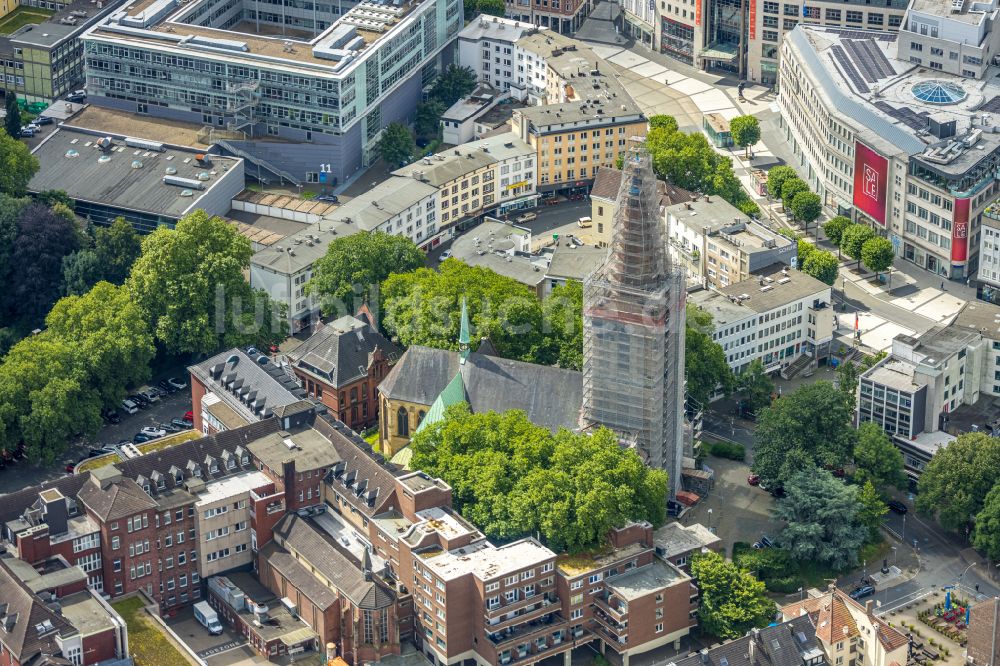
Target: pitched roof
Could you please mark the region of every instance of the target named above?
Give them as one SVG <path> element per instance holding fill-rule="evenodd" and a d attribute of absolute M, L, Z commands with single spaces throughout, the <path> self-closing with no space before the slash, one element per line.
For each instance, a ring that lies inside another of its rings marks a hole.
<path fill-rule="evenodd" d="M 395 479 L 398 469 L 386 464 L 382 456 L 373 452 L 368 444 L 342 423 L 327 415 L 320 415 L 316 419 L 313 427 L 328 439 L 340 461 L 336 463 L 327 475 L 325 482 L 332 487 L 357 511 L 369 517 L 384 511 L 395 490 Z"/>
<path fill-rule="evenodd" d="M 555 430 L 561 427 L 577 428 L 582 397 L 582 374 L 576 371 L 472 353 L 465 364 L 460 364 L 457 352 L 412 345 L 378 388 L 389 399 L 416 403 L 430 406 L 452 381 L 457 373 L 461 373 L 467 399 L 473 412 L 523 410 L 533 423 Z"/>
<path fill-rule="evenodd" d="M 43 655 L 59 655 L 61 650 L 56 640 L 57 635 L 67 637 L 77 633 L 76 629 L 64 618 L 48 608 L 13 572 L 7 565 L 8 557 L 0 557 L 0 643 L 14 655 L 15 660 L 24 665 L 31 664 L 32 660 Z"/>
<path fill-rule="evenodd" d="M 790 619 L 785 622 L 756 630 L 743 637 L 687 657 L 674 661 L 674 666 L 802 666 L 806 655 L 823 657 L 823 653 L 816 639 L 814 624 L 810 617 L 807 615 Z"/>
<path fill-rule="evenodd" d="M 321 610 L 325 610 L 334 604 L 338 598 L 337 594 L 326 586 L 314 576 L 294 557 L 271 540 L 260 551 L 261 559 L 278 572 L 286 579 L 299 591 L 307 597 Z"/>
<path fill-rule="evenodd" d="M 812 617 L 817 627 L 817 636 L 827 643 L 836 642 L 844 638 L 860 634 L 855 618 L 856 614 L 867 616 L 875 629 L 880 642 L 886 650 L 891 651 L 908 644 L 908 640 L 905 635 L 876 616 L 868 615 L 866 606 L 855 600 L 842 590 L 836 589 L 818 596 L 790 604 L 780 609 L 785 618 L 806 615 Z"/>
<path fill-rule="evenodd" d="M 443 419 L 446 409 L 455 404 L 466 401 L 466 395 L 461 373 L 458 373 L 438 396 L 427 411 L 425 416 L 417 428 L 415 432 L 419 432 L 426 427 Z"/>
<path fill-rule="evenodd" d="M 101 488 L 97 479 L 92 475 L 89 483 L 85 484 L 78 493 L 79 500 L 95 513 L 101 521 L 115 520 L 136 514 L 142 511 L 157 508 L 157 504 L 132 478 L 123 478 L 119 481 L 111 484 L 105 489 Z"/>
<path fill-rule="evenodd" d="M 270 361 L 267 356 L 260 354 L 249 354 L 243 350 L 235 348 L 223 352 L 188 368 L 193 377 L 197 378 L 203 385 L 249 422 L 265 418 L 282 406 L 291 405 L 307 398 L 307 394 L 291 371 Z"/>
<path fill-rule="evenodd" d="M 620 189 L 622 172 L 617 169 L 602 166 L 595 177 L 593 183 L 590 196 L 611 200 L 616 200 Z"/>
<path fill-rule="evenodd" d="M 294 365 L 321 378 L 338 388 L 367 374 L 372 354 L 379 348 L 390 359 L 397 358 L 401 352 L 399 348 L 366 322 L 348 315 L 325 325 L 296 349 L 288 354 Z"/>
<path fill-rule="evenodd" d="M 89 471 L 81 474 L 64 476 L 52 481 L 45 482 L 36 486 L 31 486 L 8 494 L 0 495 L 0 524 L 4 524 L 19 517 L 39 499 L 39 494 L 44 491 L 53 488 L 57 489 L 65 497 L 75 497 L 81 488 L 86 483 L 90 476 Z"/>
<path fill-rule="evenodd" d="M 274 528 L 274 539 L 297 559 L 308 563 L 320 575 L 325 578 L 357 606 L 364 609 L 384 608 L 394 602 L 395 594 L 391 589 L 376 580 L 366 580 L 359 561 L 335 543 L 331 537 L 317 527 L 310 521 L 295 514 L 286 514 Z"/>

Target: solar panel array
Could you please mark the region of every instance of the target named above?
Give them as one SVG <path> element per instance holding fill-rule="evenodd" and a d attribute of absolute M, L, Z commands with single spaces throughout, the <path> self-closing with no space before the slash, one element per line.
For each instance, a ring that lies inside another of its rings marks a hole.
<path fill-rule="evenodd" d="M 878 47 L 872 39 L 845 39 L 843 42 L 847 51 L 863 74 L 866 80 L 873 83 L 882 78 L 893 76 L 895 72 L 884 53 Z"/>
<path fill-rule="evenodd" d="M 926 129 L 928 125 L 928 111 L 922 111 L 918 114 L 909 108 L 896 108 L 883 101 L 878 101 L 874 103 L 877 108 L 887 114 L 914 130 L 919 130 Z"/>
<path fill-rule="evenodd" d="M 848 78 L 859 93 L 869 93 L 870 89 L 847 53 L 841 45 L 835 45 L 830 48 L 834 58 L 841 68 L 844 74 Z"/>
<path fill-rule="evenodd" d="M 894 33 L 832 28 L 827 28 L 828 31 L 837 34 L 843 39 L 856 39 L 860 40 L 871 39 L 888 42 L 895 42 L 898 35 Z"/>

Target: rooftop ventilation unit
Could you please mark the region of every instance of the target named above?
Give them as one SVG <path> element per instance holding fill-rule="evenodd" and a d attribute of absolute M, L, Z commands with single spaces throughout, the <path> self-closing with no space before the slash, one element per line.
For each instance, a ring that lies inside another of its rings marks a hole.
<path fill-rule="evenodd" d="M 164 152 L 165 150 L 163 143 L 137 138 L 127 137 L 123 140 L 126 146 L 147 150 L 159 152 Z"/>
<path fill-rule="evenodd" d="M 187 188 L 194 190 L 201 190 L 205 189 L 204 183 L 198 180 L 180 177 L 175 175 L 167 175 L 162 178 L 164 184 Z"/>

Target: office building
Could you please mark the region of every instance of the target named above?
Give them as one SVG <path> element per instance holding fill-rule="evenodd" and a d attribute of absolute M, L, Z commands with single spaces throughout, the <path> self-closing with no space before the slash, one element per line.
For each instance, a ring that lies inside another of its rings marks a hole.
<path fill-rule="evenodd" d="M 632 139 L 624 160 L 624 185 L 618 200 L 608 257 L 599 269 L 590 275 L 584 283 L 584 323 L 583 424 L 607 426 L 631 442 L 648 465 L 668 471 L 671 497 L 680 489 L 683 449 L 683 378 L 679 375 L 684 359 L 685 292 L 682 275 L 671 267 L 650 157 L 638 139 Z"/>
<path fill-rule="evenodd" d="M 381 132 L 392 122 L 408 120 L 420 99 L 421 91 L 439 70 L 463 24 L 463 6 L 459 0 L 417 0 L 395 4 L 369 2 L 286 7 L 278 13 L 217 0 L 199 0 L 182 4 L 174 0 L 142 0 L 98 22 L 83 35 L 89 103 L 154 117 L 202 124 L 204 139 L 225 153 L 245 157 L 264 180 L 337 186 L 357 175 L 374 160 Z"/>
<path fill-rule="evenodd" d="M 830 356 L 835 325 L 830 286 L 801 272 L 775 265 L 754 278 L 715 289 L 690 292 L 688 300 L 712 316 L 712 340 L 722 347 L 731 368 L 737 374 L 745 371 L 753 361 L 760 360 L 766 373 L 798 374 L 815 367 Z"/>
<path fill-rule="evenodd" d="M 35 193 L 53 190 L 63 191 L 73 200 L 76 214 L 94 224 L 109 225 L 118 217 L 123 217 L 139 232 L 150 233 L 160 226 L 173 227 L 181 218 L 197 210 L 203 210 L 211 216 L 229 214 L 233 200 L 245 187 L 243 159 L 208 154 L 184 147 L 76 127 L 63 126 L 52 131 L 32 152 L 39 162 L 39 168 L 28 183 L 28 191 Z"/>
<path fill-rule="evenodd" d="M 667 223 L 671 257 L 676 266 L 684 266 L 689 284 L 720 288 L 750 279 L 753 275 L 777 263 L 795 268 L 797 264 L 797 242 L 784 236 L 743 215 L 739 210 L 718 196 L 704 196 L 668 206 L 664 211 Z"/>
<path fill-rule="evenodd" d="M 789 34 L 782 45 L 781 92 L 778 102 L 787 139 L 798 158 L 798 167 L 827 205 L 853 216 L 893 242 L 898 255 L 944 278 L 966 280 L 977 273 L 982 213 L 996 199 L 997 187 L 993 174 L 1000 159 L 1000 137 L 992 131 L 992 108 L 999 108 L 1000 90 L 993 77 L 973 78 L 982 70 L 971 64 L 966 76 L 945 73 L 945 64 L 961 55 L 951 44 L 953 27 L 979 25 L 980 5 L 969 5 L 954 13 L 950 4 L 931 7 L 920 4 L 910 9 L 906 24 L 915 28 L 918 38 L 907 36 L 914 32 L 855 34 L 806 26 Z M 921 29 L 931 8 L 943 31 Z"/>

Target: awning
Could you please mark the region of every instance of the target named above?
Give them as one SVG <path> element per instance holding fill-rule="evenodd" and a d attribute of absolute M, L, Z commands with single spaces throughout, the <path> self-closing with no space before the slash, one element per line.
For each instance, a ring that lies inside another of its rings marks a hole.
<path fill-rule="evenodd" d="M 318 634 L 312 630 L 306 627 L 304 627 L 290 632 L 280 637 L 280 641 L 287 647 L 292 647 L 308 641 L 318 639 Z"/>
<path fill-rule="evenodd" d="M 708 46 L 701 51 L 699 55 L 703 58 L 715 60 L 721 60 L 729 62 L 736 60 L 738 48 L 738 44 L 728 43 L 715 43 Z"/>

